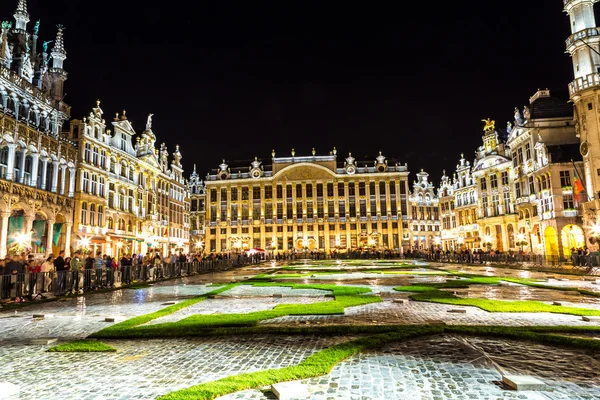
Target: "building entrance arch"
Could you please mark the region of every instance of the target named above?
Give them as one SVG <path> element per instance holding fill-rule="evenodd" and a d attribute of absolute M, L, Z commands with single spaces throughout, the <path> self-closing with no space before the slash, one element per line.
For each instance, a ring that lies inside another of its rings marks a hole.
<path fill-rule="evenodd" d="M 544 239 L 546 255 L 548 257 L 558 257 L 559 255 L 558 237 L 557 232 L 555 228 L 549 225 L 544 231 Z"/>
<path fill-rule="evenodd" d="M 572 249 L 578 250 L 577 249 L 585 247 L 585 239 L 583 229 L 579 226 L 570 224 L 562 228 L 561 233 L 561 237 L 563 249 L 563 256 L 568 259 L 572 253 Z"/>

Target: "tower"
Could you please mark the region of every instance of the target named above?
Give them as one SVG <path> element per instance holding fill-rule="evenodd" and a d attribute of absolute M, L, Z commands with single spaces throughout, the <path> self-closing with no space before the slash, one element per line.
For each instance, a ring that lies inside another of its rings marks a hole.
<path fill-rule="evenodd" d="M 590 198 L 597 198 L 600 190 L 600 126 L 598 122 L 600 99 L 594 95 L 600 87 L 600 29 L 596 25 L 593 6 L 599 0 L 564 0 L 564 10 L 569 16 L 572 35 L 566 40 L 567 52 L 571 55 L 575 80 L 569 84 L 569 92 L 571 100 L 574 104 L 574 114 L 575 128 L 581 144 L 580 151 L 584 161 L 584 172 L 587 192 Z"/>
<path fill-rule="evenodd" d="M 30 21 L 29 14 L 27 10 L 27 0 L 18 0 L 17 10 L 15 12 L 14 17 L 16 22 L 15 26 L 15 30 L 25 31 L 27 23 Z"/>
<path fill-rule="evenodd" d="M 52 82 L 52 98 L 59 101 L 63 99 L 64 83 L 67 78 L 67 74 L 63 67 L 64 60 L 67 58 L 64 46 L 63 34 L 64 28 L 62 25 L 58 25 L 58 30 L 56 39 L 54 43 L 54 46 L 51 52 L 52 62 L 51 74 Z"/>

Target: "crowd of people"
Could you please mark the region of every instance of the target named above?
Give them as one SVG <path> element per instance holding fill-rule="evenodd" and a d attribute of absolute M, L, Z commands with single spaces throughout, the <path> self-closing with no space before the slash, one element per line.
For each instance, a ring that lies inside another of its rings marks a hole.
<path fill-rule="evenodd" d="M 58 256 L 51 255 L 46 258 L 39 258 L 32 254 L 23 253 L 10 255 L 0 261 L 0 299 L 9 300 L 19 303 L 28 301 L 38 297 L 45 298 L 50 294 L 55 296 L 79 294 L 88 291 L 110 288 L 114 288 L 117 277 L 122 284 L 130 284 L 135 280 L 154 280 L 164 278 L 164 266 L 202 261 L 201 255 L 179 253 L 163 258 L 158 251 L 143 255 L 139 254 L 125 254 L 120 259 L 98 252 L 96 254 L 75 252 L 71 257 L 65 257 L 65 252 L 61 251 Z"/>

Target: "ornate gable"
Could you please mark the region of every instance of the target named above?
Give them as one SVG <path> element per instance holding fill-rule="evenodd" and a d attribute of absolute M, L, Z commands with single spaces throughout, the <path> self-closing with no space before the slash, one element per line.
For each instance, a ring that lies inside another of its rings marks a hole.
<path fill-rule="evenodd" d="M 325 179 L 330 179 L 334 177 L 334 173 L 324 167 L 307 164 L 295 164 L 285 168 L 277 173 L 274 177 L 275 182 L 280 180 L 287 181 Z"/>

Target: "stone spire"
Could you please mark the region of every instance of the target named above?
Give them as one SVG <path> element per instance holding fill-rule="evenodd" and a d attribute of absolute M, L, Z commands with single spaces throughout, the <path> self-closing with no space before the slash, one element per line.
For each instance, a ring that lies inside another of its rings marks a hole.
<path fill-rule="evenodd" d="M 15 29 L 25 31 L 27 23 L 30 21 L 29 16 L 27 9 L 27 0 L 19 0 L 14 16 L 16 22 Z"/>
<path fill-rule="evenodd" d="M 56 39 L 54 43 L 54 46 L 51 52 L 51 55 L 53 59 L 53 66 L 52 64 L 53 69 L 63 70 L 63 61 L 67 58 L 66 53 L 64 46 L 63 32 L 65 28 L 61 25 L 57 25 L 58 30 Z"/>

